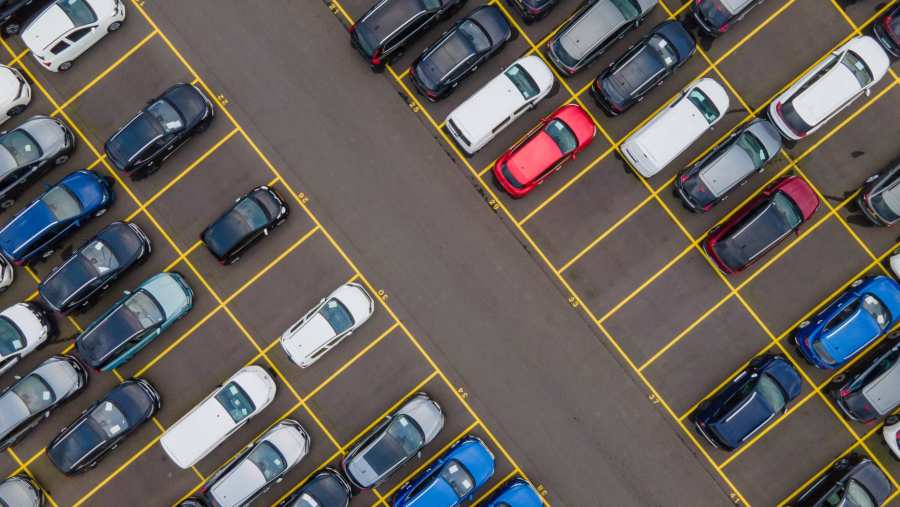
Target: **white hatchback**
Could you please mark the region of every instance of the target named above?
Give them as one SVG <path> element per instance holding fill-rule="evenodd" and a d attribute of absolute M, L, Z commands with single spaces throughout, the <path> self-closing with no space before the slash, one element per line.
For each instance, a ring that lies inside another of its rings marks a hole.
<path fill-rule="evenodd" d="M 14 271 L 13 264 L 0 254 L 0 293 L 5 292 L 12 284 L 14 280 Z"/>
<path fill-rule="evenodd" d="M 837 49 L 784 92 L 773 100 L 768 109 L 768 115 L 786 139 L 799 140 L 815 131 L 861 96 L 870 94 L 871 88 L 887 73 L 890 63 L 889 57 L 880 44 L 871 36 L 858 36 Z"/>
<path fill-rule="evenodd" d="M 655 115 L 650 121 L 630 136 L 621 146 L 622 153 L 630 165 L 634 167 L 643 177 L 649 178 L 661 171 L 686 150 L 721 119 L 727 111 L 730 103 L 728 94 L 724 87 L 711 78 L 703 78 L 693 83 L 683 90 L 681 96 Z"/>
<path fill-rule="evenodd" d="M 54 72 L 70 70 L 74 60 L 110 33 L 119 30 L 126 15 L 125 7 L 122 0 L 56 0 L 32 18 L 22 32 L 22 39 L 40 64 L 47 69 Z"/>
<path fill-rule="evenodd" d="M 11 117 L 21 114 L 25 110 L 32 99 L 32 91 L 30 86 L 18 70 L 7 66 L 0 65 L 0 125 Z"/>
<path fill-rule="evenodd" d="M 38 305 L 31 303 L 18 303 L 0 312 L 0 374 L 4 373 L 26 356 L 38 348 L 48 340 L 52 332 L 52 326 L 50 318 Z"/>
<path fill-rule="evenodd" d="M 554 74 L 539 56 L 531 55 L 519 59 L 473 94 L 449 114 L 446 121 L 447 129 L 456 143 L 466 154 L 471 155 L 479 150 L 516 119 L 535 106 L 538 102 L 549 94 L 555 82 Z"/>
<path fill-rule="evenodd" d="M 276 392 L 276 384 L 269 374 L 260 366 L 253 365 L 241 369 L 220 386 L 167 430 L 160 439 L 160 444 L 175 464 L 184 469 L 190 468 L 211 452 L 222 442 L 265 408 L 274 399 Z"/>
<path fill-rule="evenodd" d="M 374 312 L 374 301 L 364 288 L 356 283 L 348 283 L 339 287 L 310 310 L 304 316 L 285 331 L 281 338 L 281 344 L 291 361 L 303 368 L 310 366 L 330 350 L 335 347 L 370 318 Z"/>

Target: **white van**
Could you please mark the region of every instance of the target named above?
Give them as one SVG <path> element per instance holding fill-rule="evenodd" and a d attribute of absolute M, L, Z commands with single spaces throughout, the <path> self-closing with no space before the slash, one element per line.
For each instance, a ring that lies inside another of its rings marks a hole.
<path fill-rule="evenodd" d="M 555 81 L 553 73 L 540 57 L 532 55 L 520 58 L 467 99 L 449 114 L 446 121 L 447 129 L 456 143 L 466 154 L 471 155 L 479 150 L 516 119 L 532 108 L 551 91 Z"/>
<path fill-rule="evenodd" d="M 724 87 L 711 78 L 703 78 L 686 87 L 680 96 L 667 107 L 659 112 L 647 123 L 628 138 L 621 146 L 622 152 L 628 162 L 645 178 L 649 178 L 662 170 L 719 121 L 727 111 L 729 106 L 729 96 Z"/>
<path fill-rule="evenodd" d="M 211 452 L 223 441 L 266 407 L 274 399 L 276 392 L 276 384 L 269 374 L 260 366 L 253 365 L 241 369 L 220 386 L 167 430 L 160 439 L 161 446 L 171 459 L 182 469 L 190 468 Z"/>

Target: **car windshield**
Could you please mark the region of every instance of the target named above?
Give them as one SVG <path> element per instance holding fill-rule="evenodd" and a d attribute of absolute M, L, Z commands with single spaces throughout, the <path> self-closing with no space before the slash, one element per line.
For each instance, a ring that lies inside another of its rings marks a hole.
<path fill-rule="evenodd" d="M 336 299 L 332 298 L 325 303 L 319 312 L 326 320 L 333 329 L 336 334 L 342 333 L 351 327 L 354 322 L 352 316 L 345 306 L 341 302 Z"/>
<path fill-rule="evenodd" d="M 694 104 L 710 125 L 718 119 L 721 114 L 711 100 L 700 89 L 695 87 L 687 94 L 687 98 Z"/>
<path fill-rule="evenodd" d="M 634 0 L 609 0 L 621 13 L 624 19 L 629 20 L 637 18 L 640 14 L 640 10 L 639 6 L 635 4 Z"/>
<path fill-rule="evenodd" d="M 120 265 L 113 252 L 106 244 L 101 241 L 97 240 L 92 242 L 81 250 L 81 255 L 86 261 L 95 271 L 99 277 L 118 268 Z"/>
<path fill-rule="evenodd" d="M 0 355 L 7 356 L 15 352 L 24 348 L 26 343 L 24 337 L 16 325 L 8 318 L 0 316 Z"/>
<path fill-rule="evenodd" d="M 81 213 L 81 204 L 63 185 L 55 186 L 40 198 L 49 209 L 55 218 L 59 222 L 73 218 Z"/>
<path fill-rule="evenodd" d="M 875 504 L 867 491 L 856 481 L 851 479 L 847 485 L 845 497 L 849 504 L 858 507 L 875 507 Z"/>
<path fill-rule="evenodd" d="M 796 206 L 789 197 L 788 197 L 782 192 L 778 192 L 774 197 L 772 201 L 773 206 L 777 209 L 789 227 L 796 228 L 802 221 L 802 216 Z"/>
<path fill-rule="evenodd" d="M 235 205 L 233 210 L 252 230 L 256 230 L 265 226 L 268 222 L 268 218 L 263 208 L 252 198 L 245 198 Z"/>
<path fill-rule="evenodd" d="M 847 51 L 841 60 L 841 63 L 853 74 L 862 89 L 873 81 L 873 77 L 868 67 L 862 59 L 852 51 Z"/>
<path fill-rule="evenodd" d="M 881 329 L 885 329 L 891 322 L 891 316 L 887 309 L 878 298 L 870 294 L 866 294 L 862 300 L 862 307 L 878 324 Z"/>
<path fill-rule="evenodd" d="M 127 429 L 128 423 L 127 419 L 118 407 L 109 401 L 104 401 L 91 412 L 89 419 L 96 424 L 105 435 L 108 440 L 120 434 L 123 430 Z"/>
<path fill-rule="evenodd" d="M 424 437 L 409 417 L 405 415 L 399 415 L 389 424 L 386 431 L 366 453 L 363 458 L 375 472 L 377 476 L 381 476 L 402 460 L 418 452 L 424 442 Z"/>
<path fill-rule="evenodd" d="M 11 389 L 15 394 L 26 406 L 30 414 L 34 414 L 42 411 L 52 406 L 55 400 L 55 396 L 49 385 L 39 375 L 31 374 L 15 384 Z"/>
<path fill-rule="evenodd" d="M 286 463 L 280 452 L 269 442 L 262 442 L 252 451 L 248 454 L 247 459 L 257 467 L 263 475 L 267 483 L 274 479 L 286 469 Z"/>
<path fill-rule="evenodd" d="M 774 412 L 780 412 L 786 403 L 783 392 L 779 386 L 769 375 L 763 374 L 759 379 L 756 387 L 756 391 L 767 403 Z"/>
<path fill-rule="evenodd" d="M 19 129 L 10 132 L 0 138 L 0 143 L 15 161 L 16 166 L 21 167 L 29 164 L 38 160 L 42 154 L 40 148 L 35 140 L 23 130 Z"/>
<path fill-rule="evenodd" d="M 128 298 L 124 304 L 125 308 L 137 319 L 143 329 L 148 329 L 155 326 L 164 320 L 164 316 L 156 301 L 150 295 L 143 291 L 138 291 Z"/>
<path fill-rule="evenodd" d="M 60 7 L 70 19 L 75 27 L 87 25 L 97 21 L 97 17 L 89 5 L 83 0 L 57 0 L 56 5 Z"/>
<path fill-rule="evenodd" d="M 745 132 L 736 139 L 735 143 L 750 159 L 755 169 L 758 169 L 763 166 L 768 158 L 768 156 L 762 144 L 754 135 L 749 132 Z"/>
<path fill-rule="evenodd" d="M 462 22 L 459 26 L 459 30 L 469 41 L 478 53 L 482 53 L 490 49 L 491 42 L 488 36 L 482 28 L 476 23 L 467 19 Z"/>
<path fill-rule="evenodd" d="M 558 147 L 561 153 L 566 154 L 574 151 L 577 146 L 577 139 L 574 134 L 566 124 L 558 119 L 554 119 L 545 127 L 544 131 L 551 137 Z"/>
<path fill-rule="evenodd" d="M 653 34 L 648 41 L 648 45 L 654 49 L 662 61 L 667 67 L 671 67 L 677 63 L 678 59 L 678 54 L 669 42 L 665 38 L 658 34 Z"/>
<path fill-rule="evenodd" d="M 253 413 L 255 407 L 250 398 L 239 385 L 234 382 L 230 382 L 215 395 L 215 399 L 225 408 L 235 423 L 238 423 Z"/>
<path fill-rule="evenodd" d="M 440 473 L 441 478 L 452 487 L 458 498 L 462 498 L 469 494 L 474 489 L 474 481 L 465 468 L 456 460 L 450 460 L 444 467 Z"/>
<path fill-rule="evenodd" d="M 870 197 L 869 202 L 881 218 L 887 221 L 892 222 L 900 219 L 900 179 L 888 188 Z"/>
<path fill-rule="evenodd" d="M 538 86 L 531 76 L 517 63 L 508 69 L 504 73 L 516 87 L 522 95 L 525 100 L 529 100 L 538 95 L 539 91 Z"/>
<path fill-rule="evenodd" d="M 180 131 L 184 125 L 183 121 L 179 113 L 165 100 L 158 100 L 147 107 L 147 112 L 157 120 L 166 134 Z"/>
<path fill-rule="evenodd" d="M 814 127 L 806 122 L 797 111 L 792 100 L 782 105 L 780 112 L 785 122 L 793 132 L 803 135 Z"/>

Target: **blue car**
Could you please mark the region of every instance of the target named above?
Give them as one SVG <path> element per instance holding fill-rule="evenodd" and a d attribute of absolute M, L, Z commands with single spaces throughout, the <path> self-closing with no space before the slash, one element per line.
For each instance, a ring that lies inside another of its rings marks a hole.
<path fill-rule="evenodd" d="M 542 507 L 542 499 L 532 485 L 522 478 L 516 477 L 510 481 L 496 493 L 485 507 Z"/>
<path fill-rule="evenodd" d="M 179 273 L 163 272 L 152 277 L 143 283 L 133 292 L 126 291 L 125 296 L 89 325 L 76 339 L 76 346 L 79 356 L 93 368 L 102 371 L 109 371 L 125 363 L 191 309 L 193 300 L 193 291 Z"/>
<path fill-rule="evenodd" d="M 472 501 L 475 491 L 485 484 L 494 474 L 495 463 L 494 456 L 481 439 L 473 436 L 467 436 L 454 444 L 421 473 L 400 488 L 393 500 L 393 507 L 454 507 L 467 500 Z"/>
<path fill-rule="evenodd" d="M 24 265 L 36 259 L 48 259 L 53 253 L 55 248 L 61 241 L 84 225 L 90 218 L 104 214 L 114 201 L 114 194 L 111 189 L 111 180 L 92 171 L 80 170 L 68 175 L 55 185 L 49 187 L 40 197 L 19 213 L 0 230 L 0 253 L 16 265 Z"/>
<path fill-rule="evenodd" d="M 831 370 L 840 367 L 889 330 L 900 318 L 900 284 L 885 275 L 856 279 L 846 291 L 811 319 L 800 323 L 794 337 L 797 348 L 802 357 L 815 367 Z"/>
<path fill-rule="evenodd" d="M 692 415 L 696 430 L 715 447 L 729 451 L 734 450 L 784 412 L 788 404 L 800 394 L 803 382 L 799 373 L 785 357 L 778 355 L 764 355 L 753 359 L 745 370 L 736 376 L 732 381 L 699 405 Z"/>

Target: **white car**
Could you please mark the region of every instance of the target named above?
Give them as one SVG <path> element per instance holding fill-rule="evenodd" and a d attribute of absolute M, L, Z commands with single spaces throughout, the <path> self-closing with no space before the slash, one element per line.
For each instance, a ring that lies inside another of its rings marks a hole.
<path fill-rule="evenodd" d="M 339 287 L 285 331 L 281 338 L 281 345 L 291 360 L 302 368 L 310 366 L 330 350 L 335 347 L 370 318 L 374 312 L 374 301 L 364 288 L 356 283 L 348 283 Z"/>
<path fill-rule="evenodd" d="M 836 50 L 823 61 L 808 72 L 792 86 L 773 100 L 768 109 L 768 116 L 787 139 L 800 140 L 815 131 L 861 96 L 870 94 L 871 88 L 887 73 L 890 63 L 888 55 L 877 41 L 869 36 L 858 36 Z"/>
<path fill-rule="evenodd" d="M 125 7 L 122 0 L 56 0 L 32 18 L 22 32 L 22 39 L 39 63 L 48 70 L 55 72 L 68 70 L 72 67 L 74 60 L 107 35 L 120 29 L 126 15 Z"/>
<path fill-rule="evenodd" d="M 452 111 L 448 116 L 446 121 L 447 129 L 457 144 L 466 154 L 471 155 L 479 150 L 516 119 L 532 108 L 551 91 L 555 82 L 554 74 L 539 56 L 531 55 L 519 59 L 486 84 Z"/>
<path fill-rule="evenodd" d="M 621 146 L 622 152 L 627 161 L 645 178 L 649 178 L 661 171 L 686 150 L 721 119 L 729 108 L 729 96 L 724 87 L 711 78 L 703 78 L 693 83 L 683 90 L 681 96 L 655 115 L 652 119 L 628 138 Z"/>
<path fill-rule="evenodd" d="M 30 86 L 18 70 L 7 66 L 0 65 L 0 124 L 12 117 L 20 114 L 25 111 L 32 98 L 32 91 Z"/>
<path fill-rule="evenodd" d="M 5 292 L 8 287 L 11 286 L 14 280 L 14 269 L 12 263 L 7 260 L 3 255 L 0 255 L 0 293 Z"/>
<path fill-rule="evenodd" d="M 0 312 L 0 374 L 4 373 L 26 356 L 46 342 L 50 337 L 53 331 L 51 317 L 41 308 L 37 305 L 32 303 L 18 303 Z"/>
<path fill-rule="evenodd" d="M 269 374 L 260 366 L 253 365 L 241 369 L 168 429 L 160 439 L 161 445 L 170 458 L 182 469 L 190 468 L 211 452 L 222 442 L 265 408 L 274 399 L 276 392 L 276 384 Z"/>
<path fill-rule="evenodd" d="M 900 461 L 900 442 L 898 442 L 898 438 L 900 438 L 900 417 L 895 415 L 887 418 L 883 427 L 882 432 L 885 442 L 893 455 Z"/>

